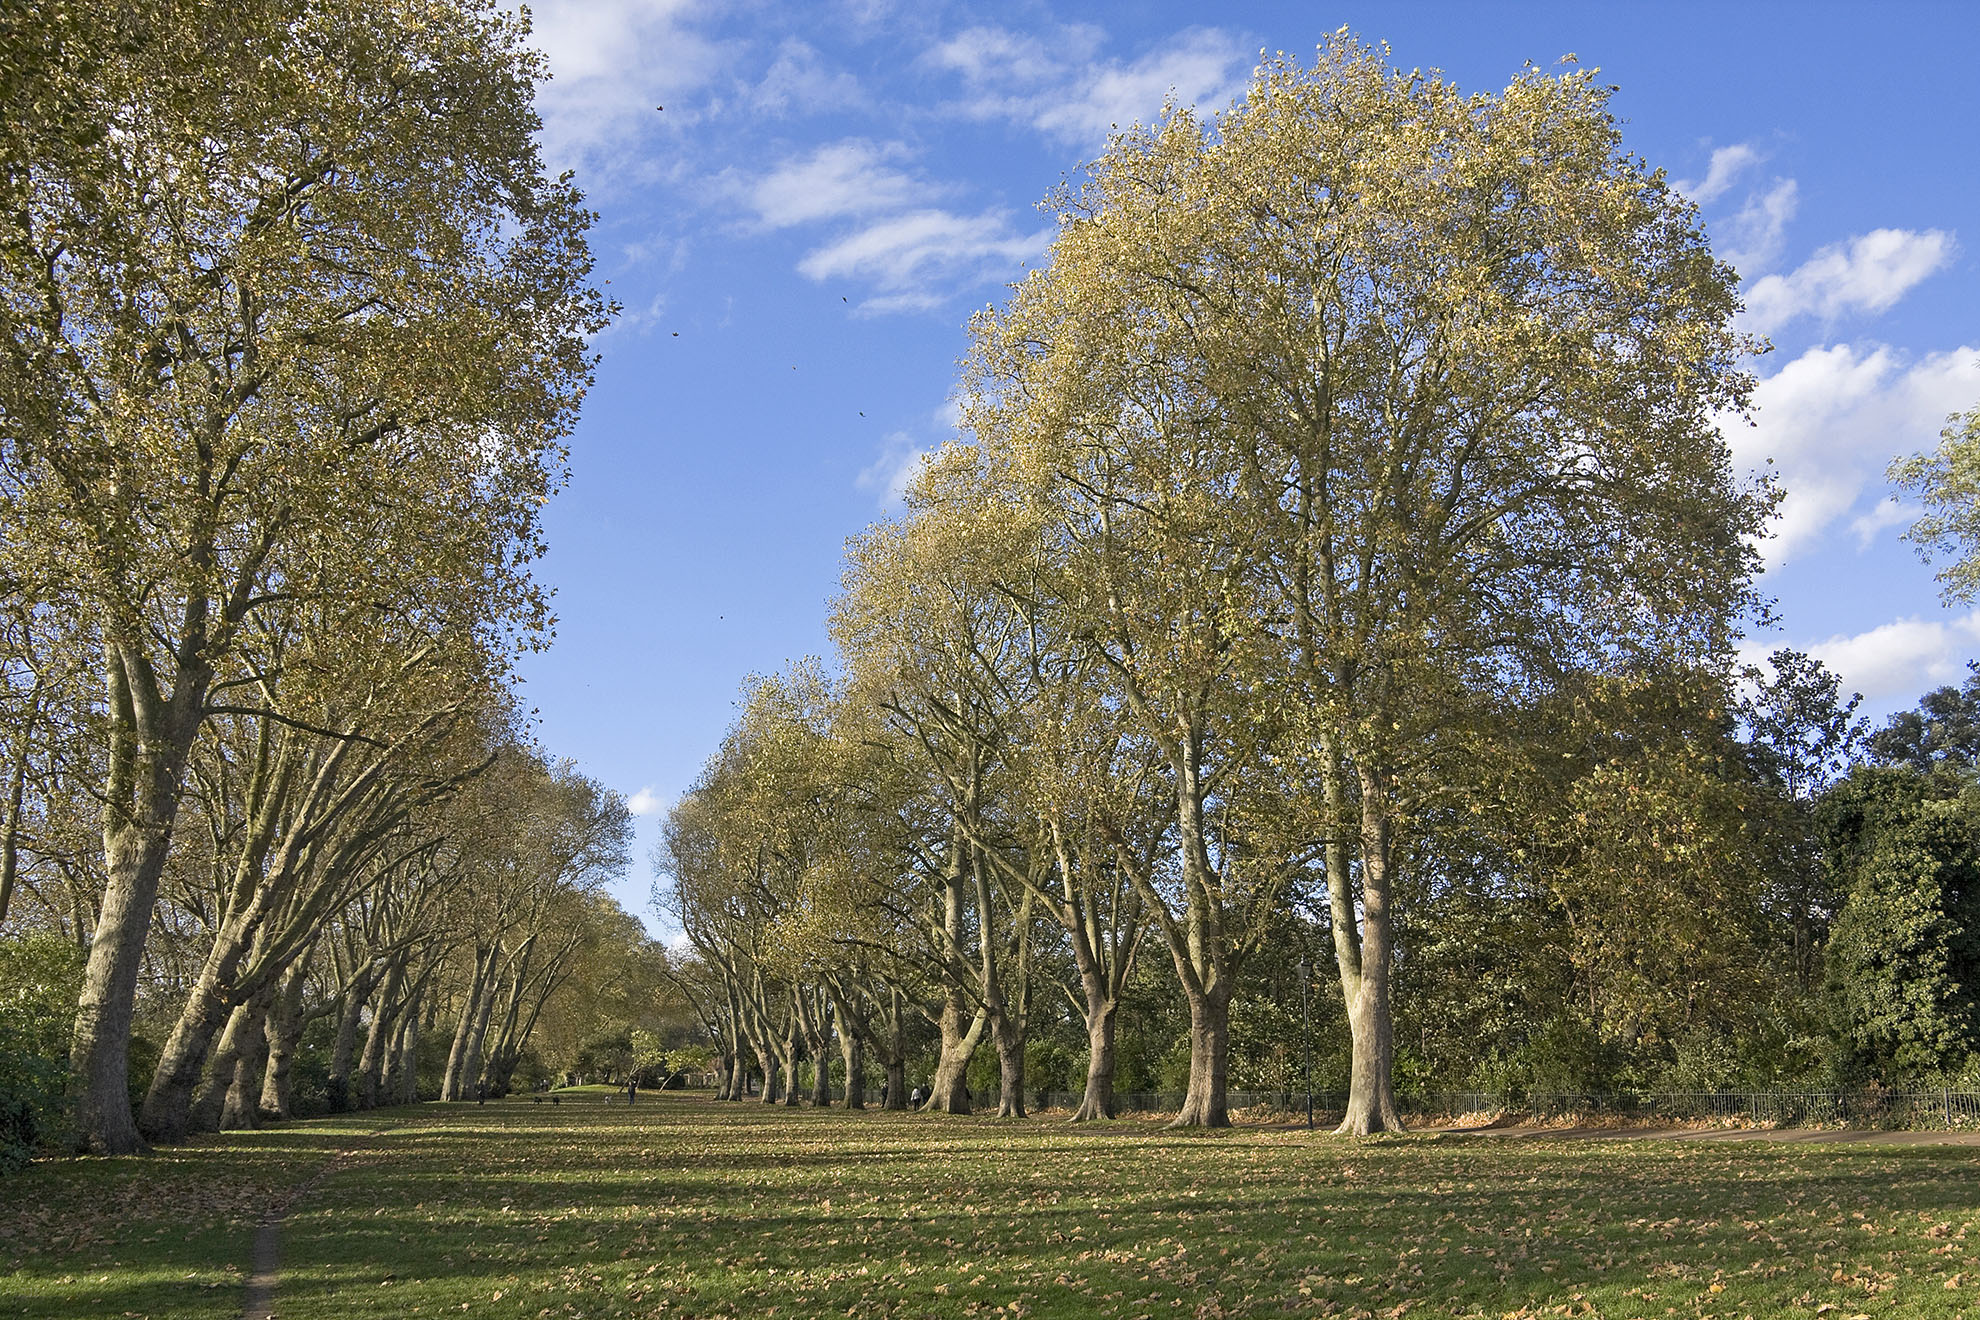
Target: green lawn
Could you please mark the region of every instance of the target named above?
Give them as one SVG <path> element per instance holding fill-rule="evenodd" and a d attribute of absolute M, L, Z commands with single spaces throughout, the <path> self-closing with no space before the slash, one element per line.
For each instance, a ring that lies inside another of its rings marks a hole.
<path fill-rule="evenodd" d="M 1057 1122 L 799 1111 L 646 1093 L 632 1110 L 595 1092 L 560 1104 L 439 1105 L 201 1142 L 149 1160 L 54 1162 L 0 1183 L 0 1316 L 236 1316 L 253 1223 L 274 1189 L 301 1183 L 335 1151 L 349 1152 L 298 1202 L 284 1225 L 280 1320 L 423 1316 L 996 1316 L 1470 1315 L 1980 1317 L 1980 1153 L 1970 1147 L 1829 1147 L 1751 1143 L 1539 1142 L 1424 1136 L 1353 1142 L 1276 1129 L 1178 1136 L 1138 1121 L 1078 1130 Z"/>

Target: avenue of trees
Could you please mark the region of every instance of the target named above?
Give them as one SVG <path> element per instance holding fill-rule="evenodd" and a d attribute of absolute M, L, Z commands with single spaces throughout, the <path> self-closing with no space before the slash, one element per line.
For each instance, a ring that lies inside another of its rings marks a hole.
<path fill-rule="evenodd" d="M 1528 71 L 1498 95 L 1471 96 L 1339 34 L 1310 67 L 1275 58 L 1232 111 L 1128 131 L 1058 196 L 1051 260 L 975 321 L 960 392 L 964 434 L 923 465 L 902 514 L 855 539 L 828 622 L 837 654 L 752 679 L 723 743 L 663 825 L 656 902 L 687 942 L 672 956 L 603 892 L 628 863 L 626 803 L 532 741 L 512 672 L 555 624 L 533 567 L 610 305 L 592 285 L 584 198 L 541 165 L 526 15 L 485 0 L 62 0 L 0 15 L 0 1166 L 52 1145 L 112 1154 L 292 1114 L 499 1095 L 562 1075 L 652 1082 L 712 1065 L 724 1098 L 974 1108 L 1021 1115 L 1037 1090 L 1079 1090 L 1078 1118 L 1113 1117 L 1120 1090 L 1179 1091 L 1182 1125 L 1227 1124 L 1231 1089 L 1294 1090 L 1308 1043 L 1354 1134 L 1395 1128 L 1410 1090 L 1975 1084 L 1980 1065 L 1980 675 L 1871 732 L 1821 665 L 1789 650 L 1742 669 L 1741 632 L 1766 612 L 1753 582 L 1776 491 L 1735 479 L 1719 426 L 1750 398 L 1735 278 L 1663 175 L 1627 153 L 1593 75 Z M 1979 412 L 1890 473 L 1926 510 L 1912 534 L 1957 600 L 1980 586 Z"/>
<path fill-rule="evenodd" d="M 646 942 L 600 888 L 625 866 L 631 823 L 619 797 L 533 746 L 510 690 L 514 658 L 548 640 L 553 619 L 530 567 L 542 550 L 539 509 L 564 480 L 564 447 L 594 363 L 587 342 L 613 312 L 590 283 L 589 214 L 569 180 L 544 174 L 532 96 L 543 71 L 517 16 L 480 0 L 122 0 L 17 7 L 0 24 L 0 668 L 6 755 L 0 797 L 0 1107 L 10 1154 L 49 1139 L 108 1154 L 294 1110 L 503 1092 L 532 1059 L 527 1043 L 589 958 Z"/>
<path fill-rule="evenodd" d="M 1324 1085 L 1346 1089 L 1345 1132 L 1397 1127 L 1397 1088 L 1591 1088 L 1973 1081 L 1980 1047 L 1980 889 L 1973 839 L 1980 680 L 1939 693 L 1870 741 L 1831 674 L 1792 651 L 1741 673 L 1740 630 L 1765 612 L 1752 584 L 1775 490 L 1736 481 L 1718 425 L 1749 398 L 1734 272 L 1713 257 L 1693 206 L 1621 146 L 1604 87 L 1586 72 L 1526 73 L 1497 95 L 1469 96 L 1340 35 L 1308 66 L 1269 60 L 1245 100 L 1211 124 L 1172 107 L 1155 128 L 1130 130 L 1051 204 L 1060 222 L 1048 261 L 976 321 L 961 390 L 963 435 L 927 460 L 897 517 L 854 540 L 829 623 L 838 655 L 748 682 L 738 719 L 664 827 L 656 899 L 695 951 L 673 974 L 716 1045 L 725 1097 L 760 1079 L 763 1100 L 865 1103 L 870 1075 L 894 1107 L 923 1085 L 933 1109 L 1021 1114 L 1036 1089 L 1083 1089 L 1078 1118 L 1111 1117 L 1122 1084 L 1183 1091 L 1179 1125 L 1224 1125 L 1231 1086 L 1293 1089 L 1309 993 Z M 1972 493 L 1955 478 L 1972 426 L 1900 472 L 1943 514 L 1918 534 L 1935 545 L 1972 544 Z"/>

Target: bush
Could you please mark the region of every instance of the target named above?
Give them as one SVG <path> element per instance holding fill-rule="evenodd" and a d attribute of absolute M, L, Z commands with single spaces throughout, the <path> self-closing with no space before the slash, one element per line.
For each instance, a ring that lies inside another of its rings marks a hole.
<path fill-rule="evenodd" d="M 54 935 L 33 935 L 0 940 L 0 1169 L 18 1168 L 43 1147 L 60 1143 L 67 1130 L 67 1057 L 82 973 L 82 955 L 71 943 Z"/>

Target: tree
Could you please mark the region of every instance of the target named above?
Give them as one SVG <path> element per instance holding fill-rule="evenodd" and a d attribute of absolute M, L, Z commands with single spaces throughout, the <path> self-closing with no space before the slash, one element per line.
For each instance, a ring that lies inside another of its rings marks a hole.
<path fill-rule="evenodd" d="M 1937 575 L 1945 603 L 1972 602 L 1980 592 L 1980 408 L 1950 417 L 1935 452 L 1893 460 L 1887 475 L 1893 484 L 1918 496 L 1926 509 L 1905 535 L 1928 563 L 1936 553 L 1958 556 Z"/>
<path fill-rule="evenodd" d="M 591 370 L 586 340 L 609 311 L 586 283 L 588 215 L 569 180 L 545 178 L 534 140 L 533 84 L 543 73 L 522 21 L 483 1 L 252 0 L 61 4 L 9 29 L 0 81 L 14 111 L 0 149 L 0 543 L 18 579 L 64 584 L 81 635 L 100 644 L 107 780 L 102 831 L 107 886 L 81 994 L 73 1054 L 83 1144 L 106 1153 L 139 1148 L 124 1091 L 134 987 L 194 743 L 254 617 L 272 602 L 324 598 L 383 611 L 438 615 L 488 634 L 497 653 L 548 623 L 526 567 L 540 549 L 536 511 L 561 474 L 561 446 Z"/>
<path fill-rule="evenodd" d="M 1176 109 L 1154 128 L 1119 134 L 1083 185 L 1053 198 L 1061 221 L 1050 264 L 1018 286 L 1007 309 L 978 318 L 965 419 L 987 460 L 1050 525 L 1070 625 L 1104 660 L 1143 733 L 1163 749 L 1177 797 L 1172 953 L 1191 1002 L 1196 1050 L 1183 1121 L 1218 1123 L 1232 969 L 1310 847 L 1323 853 L 1337 957 L 1355 1043 L 1347 1132 L 1393 1128 L 1391 965 L 1399 845 L 1468 712 L 1583 673 L 1637 666 L 1727 668 L 1772 493 L 1736 487 L 1715 417 L 1747 400 L 1733 271 L 1713 259 L 1692 206 L 1622 148 L 1605 89 L 1588 71 L 1552 77 L 1530 69 L 1496 96 L 1465 96 L 1442 78 L 1398 71 L 1343 32 L 1324 43 L 1314 68 L 1269 60 L 1247 97 L 1211 127 Z M 1257 802 L 1247 837 L 1215 833 L 1246 814 L 1212 807 Z M 1264 811 L 1273 798 L 1309 812 L 1302 829 Z"/>
<path fill-rule="evenodd" d="M 1980 841 L 1975 832 L 1976 790 L 1955 771 L 1944 766 L 1928 772 L 1903 765 L 1859 768 L 1827 795 L 1820 810 L 1830 861 L 1846 899 L 1836 918 L 1827 952 L 1830 993 L 1840 1035 L 1874 1076 L 1896 1083 L 1942 1082 L 1962 1070 L 1980 1047 Z"/>
<path fill-rule="evenodd" d="M 1758 774 L 1778 788 L 1771 870 L 1776 878 L 1774 902 L 1785 914 L 1791 934 L 1796 977 L 1803 990 L 1813 986 L 1819 963 L 1819 940 L 1835 903 L 1828 869 L 1823 863 L 1815 815 L 1820 798 L 1862 752 L 1869 723 L 1855 715 L 1862 694 L 1842 699 L 1839 679 L 1818 660 L 1791 649 L 1777 649 L 1768 658 L 1768 673 L 1750 665 L 1743 675 L 1750 688 L 1737 709 Z"/>
<path fill-rule="evenodd" d="M 1945 685 L 1922 696 L 1915 710 L 1894 713 L 1883 728 L 1869 736 L 1868 747 L 1873 759 L 1886 764 L 1906 764 L 1924 772 L 1939 764 L 1970 768 L 1980 766 L 1980 662 L 1969 662 L 1970 677 L 1961 685 Z"/>

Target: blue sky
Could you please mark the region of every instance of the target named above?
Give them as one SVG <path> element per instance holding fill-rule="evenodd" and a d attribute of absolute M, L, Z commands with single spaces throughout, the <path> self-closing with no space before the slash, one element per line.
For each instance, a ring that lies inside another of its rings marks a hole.
<path fill-rule="evenodd" d="M 1980 648 L 1980 611 L 1941 607 L 1931 572 L 1898 538 L 1908 518 L 1881 478 L 1890 457 L 1929 446 L 1948 412 L 1980 404 L 1980 196 L 1973 136 L 1980 121 L 1980 10 L 1964 4 L 1541 4 L 973 5 L 934 0 L 701 5 L 668 0 L 556 0 L 531 6 L 554 77 L 541 94 L 548 159 L 576 171 L 600 216 L 594 246 L 625 316 L 597 342 L 604 360 L 573 444 L 575 480 L 548 513 L 552 551 L 541 571 L 558 592 L 559 641 L 524 669 L 546 746 L 630 797 L 640 817 L 639 861 L 618 892 L 627 909 L 645 912 L 654 826 L 720 738 L 744 676 L 826 648 L 822 622 L 845 538 L 884 514 L 916 455 L 945 437 L 964 320 L 1042 253 L 1049 230 L 1035 203 L 1101 148 L 1110 124 L 1152 118 L 1168 95 L 1211 111 L 1241 92 L 1262 49 L 1309 56 L 1322 34 L 1342 25 L 1390 46 L 1397 66 L 1440 69 L 1468 90 L 1499 89 L 1528 61 L 1548 68 L 1570 51 L 1614 84 L 1628 148 L 1667 170 L 1701 206 L 1716 247 L 1744 276 L 1749 324 L 1777 346 L 1758 362 L 1757 425 L 1727 431 L 1743 468 L 1771 459 L 1788 493 L 1764 580 L 1783 625 L 1751 646 L 1797 645 L 1825 659 L 1879 716 L 1962 674 Z"/>

